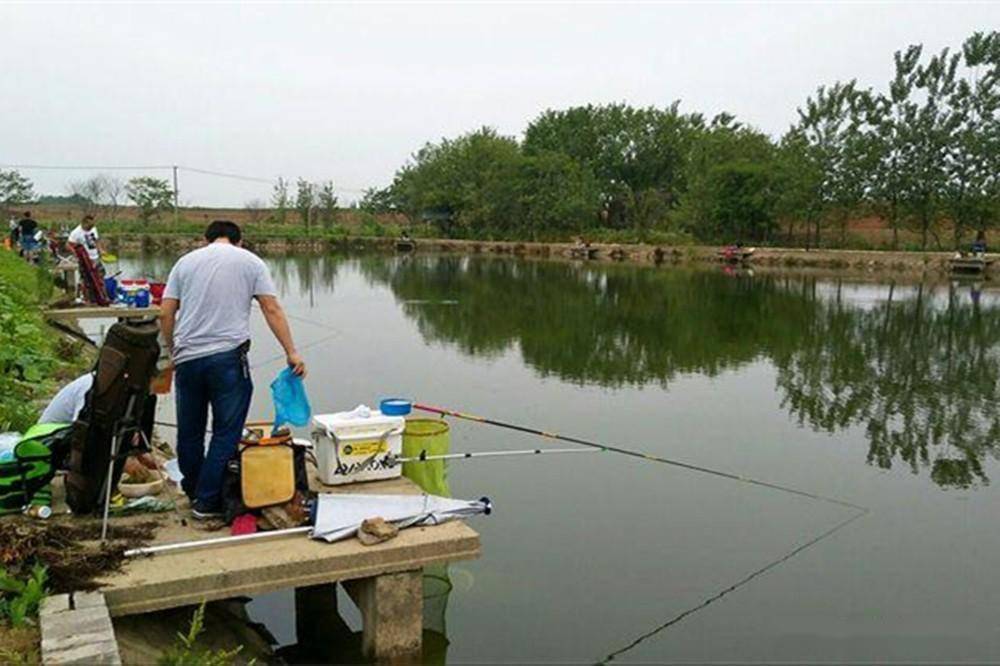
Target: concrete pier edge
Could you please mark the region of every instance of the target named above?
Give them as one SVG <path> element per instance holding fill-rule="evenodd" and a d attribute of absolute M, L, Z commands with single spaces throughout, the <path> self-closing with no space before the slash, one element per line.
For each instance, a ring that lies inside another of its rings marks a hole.
<path fill-rule="evenodd" d="M 41 660 L 43 665 L 94 664 L 118 666 L 122 663 L 109 611 L 103 594 L 99 592 L 76 592 L 50 596 L 43 601 L 39 610 L 39 621 L 41 636 Z"/>

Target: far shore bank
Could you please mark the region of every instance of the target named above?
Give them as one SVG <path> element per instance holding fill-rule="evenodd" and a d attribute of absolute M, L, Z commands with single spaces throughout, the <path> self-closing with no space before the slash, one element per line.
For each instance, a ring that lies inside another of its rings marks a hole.
<path fill-rule="evenodd" d="M 758 247 L 748 264 L 757 267 L 782 268 L 800 268 L 947 275 L 953 252 L 814 249 L 768 247 Z M 587 261 L 648 264 L 721 263 L 719 246 L 628 244 L 593 243 Z M 414 240 L 414 253 L 452 253 L 557 258 L 584 260 L 583 253 L 572 243 L 551 243 L 420 238 Z M 396 251 L 396 238 L 348 236 L 336 238 L 249 238 L 249 244 L 255 252 L 266 256 L 299 253 L 321 253 L 346 250 L 363 250 Z M 196 234 L 109 234 L 107 239 L 114 252 L 184 252 L 200 246 L 204 241 Z M 986 273 L 993 274 L 998 269 L 995 264 Z"/>

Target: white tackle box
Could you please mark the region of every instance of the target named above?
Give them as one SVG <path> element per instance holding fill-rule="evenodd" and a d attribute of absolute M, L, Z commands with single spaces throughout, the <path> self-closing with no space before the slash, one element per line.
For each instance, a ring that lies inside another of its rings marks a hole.
<path fill-rule="evenodd" d="M 312 420 L 314 428 L 313 434 L 319 477 L 324 484 L 335 485 L 400 477 L 402 466 L 392 462 L 402 454 L 402 438 L 406 420 L 401 416 L 384 416 L 377 410 L 354 411 L 315 415 Z"/>

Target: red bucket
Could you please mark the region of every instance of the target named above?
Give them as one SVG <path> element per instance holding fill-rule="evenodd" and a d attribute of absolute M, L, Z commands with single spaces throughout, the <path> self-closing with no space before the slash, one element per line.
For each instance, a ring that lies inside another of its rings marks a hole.
<path fill-rule="evenodd" d="M 150 282 L 149 285 L 152 303 L 157 306 L 161 305 L 166 283 L 156 282 Z"/>

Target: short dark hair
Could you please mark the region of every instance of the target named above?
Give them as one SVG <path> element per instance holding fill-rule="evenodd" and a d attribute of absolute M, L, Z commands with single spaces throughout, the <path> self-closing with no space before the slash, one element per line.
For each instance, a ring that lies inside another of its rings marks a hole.
<path fill-rule="evenodd" d="M 210 223 L 205 232 L 205 237 L 208 242 L 214 242 L 217 238 L 225 237 L 234 245 L 240 243 L 242 239 L 242 233 L 240 227 L 234 222 L 227 220 L 215 220 Z"/>
<path fill-rule="evenodd" d="M 29 209 L 28 211 L 24 211 L 23 216 L 25 217 L 29 217 L 31 216 L 31 212 Z"/>
<path fill-rule="evenodd" d="M 89 214 L 83 216 L 82 220 L 85 221 L 92 221 L 94 220 L 94 216 Z"/>

